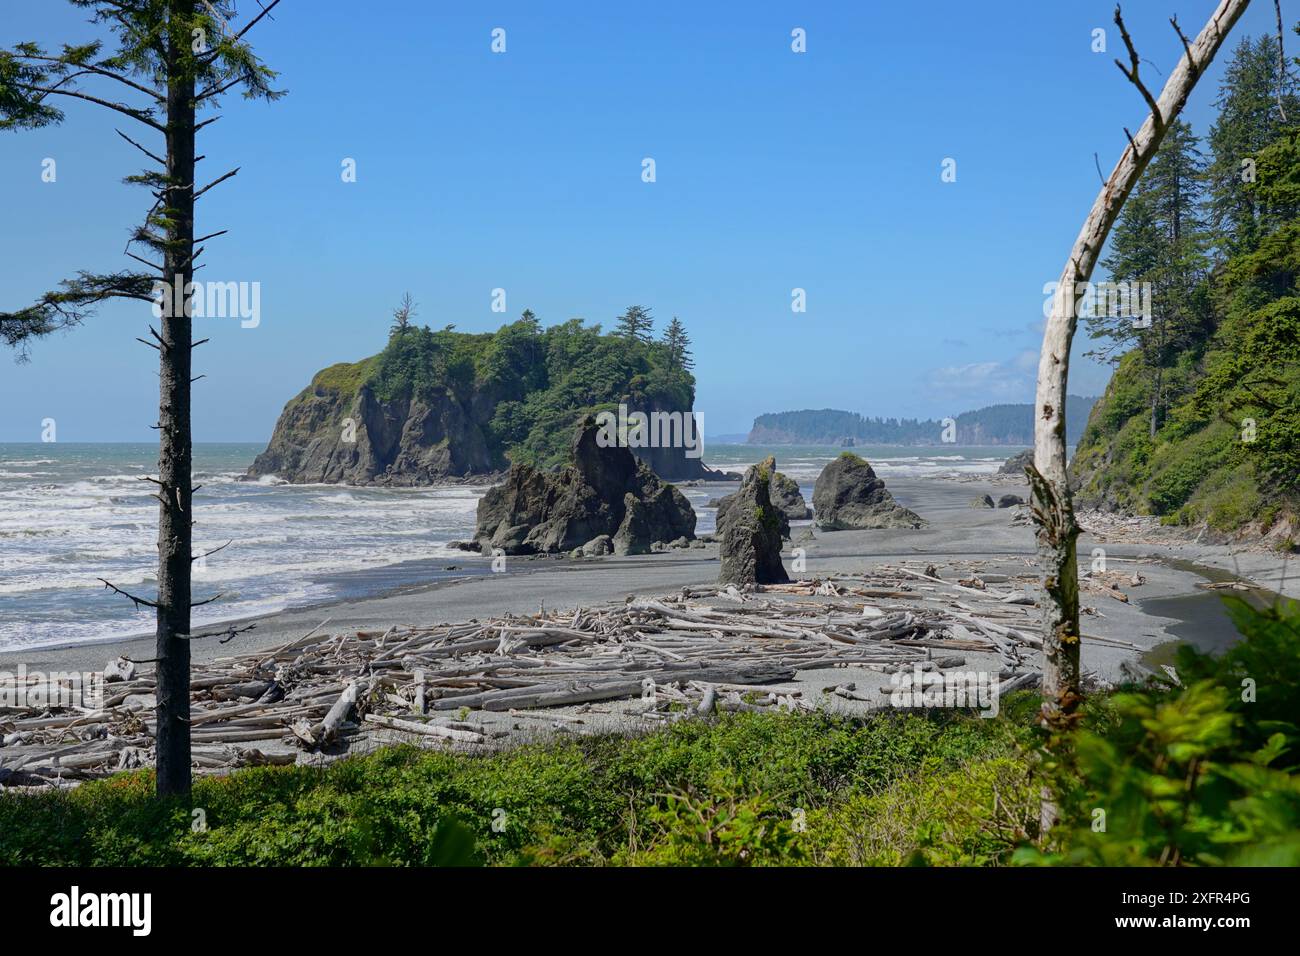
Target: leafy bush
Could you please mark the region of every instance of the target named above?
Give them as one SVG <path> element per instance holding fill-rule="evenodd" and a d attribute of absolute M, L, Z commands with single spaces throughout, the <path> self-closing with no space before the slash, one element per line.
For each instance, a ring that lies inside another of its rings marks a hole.
<path fill-rule="evenodd" d="M 885 715 L 862 722 L 820 714 L 743 714 L 708 722 L 685 721 L 644 737 L 600 736 L 532 744 L 484 757 L 397 747 L 319 767 L 251 768 L 197 781 L 190 804 L 154 801 L 152 773 L 129 773 L 64 792 L 0 795 L 0 863 L 11 865 L 426 865 L 471 863 L 764 865 L 805 862 L 831 831 L 843 834 L 858 823 L 837 822 L 842 811 L 894 786 L 915 786 L 935 775 L 972 779 L 964 805 L 994 807 L 992 784 L 973 770 L 994 757 L 1020 761 L 1008 724 L 955 715 Z M 939 847 L 949 832 L 961 844 L 977 842 L 963 807 L 945 808 L 932 790 L 935 810 L 954 819 L 915 844 Z M 936 862 L 958 862 L 965 850 L 935 851 Z M 879 815 L 868 826 L 894 828 L 890 815 Z M 207 828 L 194 829 L 192 810 L 200 808 Z M 807 830 L 795 824 L 805 811 Z"/>
<path fill-rule="evenodd" d="M 1300 605 L 1292 602 L 1261 610 L 1234 596 L 1227 599 L 1231 616 L 1245 638 L 1217 660 L 1184 646 L 1178 656 L 1179 685 L 1139 689 L 1090 701 L 1070 751 L 1054 765 L 1053 786 L 1060 796 L 1061 824 L 1052 831 L 1052 845 L 1045 850 L 1026 846 L 1015 855 L 1018 862 L 1108 865 L 1300 865 L 1300 788 L 1295 749 L 1300 740 Z"/>

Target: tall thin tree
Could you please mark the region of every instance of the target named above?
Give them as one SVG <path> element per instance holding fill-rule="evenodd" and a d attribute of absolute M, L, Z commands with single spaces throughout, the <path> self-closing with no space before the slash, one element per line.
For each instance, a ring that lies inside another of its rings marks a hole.
<path fill-rule="evenodd" d="M 1185 50 L 1157 101 L 1139 75 L 1140 58 L 1117 6 L 1114 18 L 1128 53 L 1128 63 L 1115 62 L 1143 97 L 1149 112 L 1135 136 L 1125 131 L 1129 142 L 1090 210 L 1065 264 L 1044 334 L 1037 381 L 1034 464 L 1028 467 L 1043 580 L 1044 718 L 1049 725 L 1064 726 L 1081 698 L 1079 603 L 1076 541 L 1080 531 L 1074 513 L 1067 468 L 1066 399 L 1071 348 L 1082 299 L 1112 226 L 1164 137 L 1227 36 L 1249 5 L 1249 0 L 1221 0 L 1194 42 L 1187 39 L 1175 20 L 1170 20 Z M 1043 802 L 1042 824 L 1049 829 L 1055 818 L 1055 806 L 1050 797 Z"/>
<path fill-rule="evenodd" d="M 691 340 L 683 325 L 677 316 L 673 316 L 664 334 L 663 342 L 668 354 L 669 369 L 673 371 L 688 371 L 692 369 L 694 364 L 690 348 Z"/>
<path fill-rule="evenodd" d="M 155 202 L 133 234 L 125 254 L 151 272 L 80 273 L 23 310 L 0 314 L 0 331 L 5 341 L 23 351 L 32 339 L 84 321 L 102 302 L 119 297 L 152 303 L 161 314 L 158 328 L 149 327 L 152 340 L 139 339 L 159 353 L 158 477 L 152 478 L 159 507 L 157 595 L 151 598 L 129 594 L 106 580 L 106 587 L 156 612 L 157 788 L 159 795 L 188 795 L 191 783 L 189 708 L 190 640 L 192 609 L 217 598 L 192 599 L 193 510 L 191 406 L 193 348 L 203 343 L 192 338 L 193 278 L 205 242 L 224 234 L 226 229 L 195 237 L 195 203 L 216 185 L 237 174 L 237 167 L 200 186 L 196 180 L 196 133 L 219 118 L 219 114 L 198 121 L 199 110 L 215 107 L 224 93 L 241 86 L 245 97 L 272 100 L 283 94 L 270 88 L 275 76 L 253 53 L 244 36 L 281 2 L 269 0 L 239 30 L 232 25 L 237 13 L 231 0 L 69 0 L 91 12 L 90 22 L 106 26 L 116 39 L 116 50 L 107 56 L 99 39 L 49 52 L 32 42 L 0 52 L 0 129 L 35 128 L 63 121 L 55 97 L 89 102 L 127 118 L 163 145 L 149 148 L 119 129 L 118 134 L 157 165 L 125 180 L 151 189 Z M 134 243 L 162 258 L 158 263 L 129 251 Z M 88 90 L 112 83 L 113 96 Z"/>

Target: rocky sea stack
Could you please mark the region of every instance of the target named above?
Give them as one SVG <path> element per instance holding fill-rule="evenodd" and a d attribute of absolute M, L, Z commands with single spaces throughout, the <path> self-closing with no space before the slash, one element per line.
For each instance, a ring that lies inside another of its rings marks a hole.
<path fill-rule="evenodd" d="M 572 440 L 570 464 L 558 472 L 548 472 L 526 464 L 512 464 L 503 482 L 489 490 L 479 502 L 474 542 L 485 555 L 498 550 L 510 555 L 569 552 L 579 548 L 588 554 L 612 553 L 623 555 L 649 553 L 655 544 L 694 539 L 696 517 L 687 499 L 674 487 L 658 478 L 645 463 L 637 460 L 627 448 L 619 446 L 601 447 L 599 426 L 591 416 L 581 421 Z"/>
<path fill-rule="evenodd" d="M 717 534 L 720 544 L 721 569 L 718 583 L 743 585 L 749 584 L 784 583 L 790 580 L 781 561 L 783 527 L 788 535 L 788 518 L 771 501 L 770 488 L 776 460 L 770 458 L 749 468 L 737 493 L 724 499 L 727 507 L 719 507 Z"/>
<path fill-rule="evenodd" d="M 632 453 L 666 481 L 725 480 L 727 476 L 704 466 L 693 407 L 695 380 L 681 358 L 661 343 L 608 334 L 575 320 L 545 329 L 527 312 L 525 317 L 492 333 L 474 334 L 409 326 L 394 329 L 383 352 L 359 362 L 338 364 L 322 370 L 283 409 L 269 444 L 249 470 L 249 478 L 273 475 L 292 483 L 416 485 L 492 480 L 515 461 L 555 470 L 568 462 L 569 423 L 602 410 L 617 409 L 630 420 Z"/>
<path fill-rule="evenodd" d="M 846 451 L 825 467 L 815 483 L 813 498 L 814 517 L 817 527 L 825 531 L 894 528 L 920 528 L 928 525 L 925 520 L 910 510 L 898 504 L 866 460 Z"/>
<path fill-rule="evenodd" d="M 999 469 L 998 474 L 1014 475 L 1023 477 L 1027 466 L 1033 464 L 1034 454 L 1033 449 L 1027 449 L 1009 458 Z"/>
<path fill-rule="evenodd" d="M 811 517 L 811 511 L 804 500 L 797 483 L 785 475 L 774 470 L 774 457 L 767 460 L 773 462 L 773 468 L 770 472 L 768 493 L 771 503 L 777 511 L 782 537 L 786 538 L 790 536 L 790 520 L 805 520 Z M 716 523 L 720 534 L 726 520 L 727 511 L 738 498 L 738 492 L 709 503 L 717 507 Z"/>

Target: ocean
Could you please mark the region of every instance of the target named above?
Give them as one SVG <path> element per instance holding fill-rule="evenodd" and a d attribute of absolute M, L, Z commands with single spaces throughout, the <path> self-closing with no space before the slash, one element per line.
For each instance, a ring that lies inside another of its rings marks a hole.
<path fill-rule="evenodd" d="M 476 503 L 486 488 L 377 489 L 330 485 L 290 485 L 271 478 L 240 480 L 263 444 L 208 444 L 194 446 L 196 538 L 196 551 L 228 546 L 195 565 L 195 600 L 220 593 L 219 601 L 194 610 L 195 626 L 341 599 L 365 597 L 402 587 L 487 571 L 485 564 L 446 546 L 448 541 L 473 537 Z M 152 596 L 156 582 L 156 502 L 142 477 L 156 473 L 156 446 L 149 444 L 0 444 L 0 650 L 96 642 L 153 632 L 153 614 L 106 590 L 100 579 L 142 596 Z M 1017 448 L 933 448 L 865 447 L 852 449 L 870 460 L 881 478 L 992 472 Z M 773 453 L 781 470 L 799 482 L 809 502 L 816 475 L 841 450 L 825 447 L 726 445 L 707 445 L 704 460 L 712 467 L 735 472 Z M 721 493 L 717 486 L 682 487 L 699 516 L 698 534 L 712 531 L 714 512 L 706 503 Z"/>

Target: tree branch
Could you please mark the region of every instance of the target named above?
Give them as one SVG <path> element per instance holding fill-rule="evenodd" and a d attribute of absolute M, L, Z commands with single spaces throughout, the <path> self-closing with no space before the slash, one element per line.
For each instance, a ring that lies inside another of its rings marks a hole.
<path fill-rule="evenodd" d="M 14 84 L 30 92 L 43 93 L 42 99 L 48 95 L 61 95 L 80 99 L 100 105 L 130 117 L 162 133 L 166 134 L 166 128 L 154 119 L 148 112 L 130 107 L 124 104 L 102 99 L 82 92 L 70 90 L 63 90 L 56 87 L 40 87 L 23 84 Z"/>
<path fill-rule="evenodd" d="M 1123 19 L 1120 7 L 1117 5 L 1114 16 L 1114 21 L 1120 30 L 1123 41 L 1128 51 L 1130 60 L 1130 67 L 1126 68 L 1120 60 L 1116 58 L 1115 63 L 1131 83 L 1135 85 L 1147 103 L 1149 109 L 1156 122 L 1158 128 L 1163 128 L 1164 120 L 1157 102 L 1140 78 L 1139 74 L 1140 64 L 1140 59 Z"/>
<path fill-rule="evenodd" d="M 118 129 L 114 131 L 129 143 L 137 148 L 152 160 L 158 163 L 165 170 L 167 165 L 166 161 L 162 158 L 150 151 Z"/>
<path fill-rule="evenodd" d="M 199 190 L 194 195 L 194 199 L 196 200 L 209 190 L 224 181 L 234 176 L 240 171 L 241 167 L 236 168 L 224 174 L 215 180 Z"/>
<path fill-rule="evenodd" d="M 104 584 L 106 588 L 114 592 L 127 598 L 133 602 L 137 610 L 142 606 L 145 606 L 156 609 L 159 605 L 155 602 L 133 595 L 121 589 L 104 579 L 97 578 Z"/>
<path fill-rule="evenodd" d="M 108 77 L 151 97 L 160 103 L 166 103 L 166 96 L 155 90 L 133 81 L 119 74 L 91 64 L 81 63 L 72 63 L 61 58 L 35 54 L 18 52 L 14 54 L 15 57 L 32 60 L 72 66 L 76 66 L 79 74 L 88 73 Z"/>

